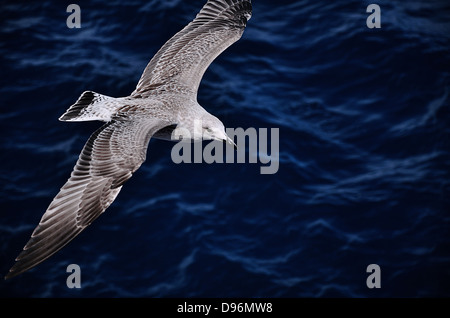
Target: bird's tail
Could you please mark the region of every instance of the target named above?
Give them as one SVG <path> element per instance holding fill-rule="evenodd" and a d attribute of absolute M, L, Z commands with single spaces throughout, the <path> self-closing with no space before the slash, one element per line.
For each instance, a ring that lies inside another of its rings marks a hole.
<path fill-rule="evenodd" d="M 124 106 L 123 102 L 119 99 L 100 94 L 90 91 L 85 91 L 79 98 L 59 119 L 61 121 L 90 121 L 97 120 L 106 122 L 110 121 L 113 114 L 115 114 L 120 107 Z"/>

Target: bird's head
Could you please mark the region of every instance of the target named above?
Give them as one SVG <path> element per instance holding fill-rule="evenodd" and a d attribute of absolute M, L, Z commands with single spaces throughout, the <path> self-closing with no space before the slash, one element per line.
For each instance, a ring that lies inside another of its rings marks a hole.
<path fill-rule="evenodd" d="M 216 140 L 221 141 L 230 145 L 237 149 L 236 143 L 235 145 L 234 141 L 226 134 L 225 128 L 222 122 L 216 117 L 208 113 L 206 113 L 201 119 L 198 123 L 196 129 L 199 134 L 201 130 L 201 138 L 205 140 Z"/>

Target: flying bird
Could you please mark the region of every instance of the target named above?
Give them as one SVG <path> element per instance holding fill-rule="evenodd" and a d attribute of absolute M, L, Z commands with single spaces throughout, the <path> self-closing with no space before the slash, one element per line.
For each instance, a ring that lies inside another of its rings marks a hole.
<path fill-rule="evenodd" d="M 208 0 L 194 20 L 168 40 L 154 56 L 146 67 L 134 91 L 127 97 L 114 98 L 90 91 L 84 92 L 79 98 L 58 120 L 71 122 L 96 120 L 107 122 L 91 135 L 84 147 L 68 180 L 62 187 L 49 206 L 5 279 L 18 275 L 34 267 L 50 257 L 66 245 L 103 213 L 115 199 L 124 184 L 142 164 L 145 160 L 149 141 L 152 137 L 162 139 L 173 140 L 173 132 L 179 129 L 181 137 L 193 140 L 209 139 L 222 141 L 235 146 L 234 141 L 227 136 L 223 123 L 216 117 L 206 111 L 197 101 L 197 92 L 204 73 L 213 60 L 233 43 L 240 39 L 252 12 L 251 0 Z"/>

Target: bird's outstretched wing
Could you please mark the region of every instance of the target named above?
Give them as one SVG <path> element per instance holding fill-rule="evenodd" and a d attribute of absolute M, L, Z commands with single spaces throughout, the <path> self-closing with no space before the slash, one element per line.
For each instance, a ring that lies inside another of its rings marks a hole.
<path fill-rule="evenodd" d="M 241 37 L 252 12 L 251 0 L 209 0 L 201 10 L 193 21 L 167 41 L 151 60 L 144 71 L 132 96 L 146 98 L 151 91 L 163 85 L 174 84 L 183 86 L 196 96 L 199 85 L 204 73 L 213 60 L 227 48 Z"/>
<path fill-rule="evenodd" d="M 89 139 L 83 149 L 69 179 L 53 200 L 23 250 L 16 259 L 16 262 L 4 279 L 11 278 L 37 265 L 61 249 L 97 218 L 114 200 L 118 194 L 124 182 L 129 179 L 145 160 L 148 143 L 153 133 L 166 125 L 155 120 L 147 119 L 129 121 L 118 118 L 107 123 L 95 132 Z"/>

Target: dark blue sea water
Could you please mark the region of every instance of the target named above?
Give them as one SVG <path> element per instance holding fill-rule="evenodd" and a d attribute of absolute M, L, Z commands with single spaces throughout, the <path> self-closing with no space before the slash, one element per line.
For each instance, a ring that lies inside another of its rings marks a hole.
<path fill-rule="evenodd" d="M 260 175 L 260 164 L 175 164 L 170 157 L 173 142 L 151 140 L 146 162 L 126 185 L 112 206 L 77 238 L 57 254 L 34 269 L 15 278 L 0 282 L 1 297 L 421 297 L 450 296 L 450 7 L 449 1 L 377 1 L 381 9 L 381 29 L 369 29 L 366 25 L 368 1 L 283 1 L 253 0 L 253 15 L 241 40 L 220 56 L 205 73 L 198 95 L 199 103 L 230 127 L 279 128 L 279 172 L 271 175 Z M 195 17 L 205 1 L 158 0 L 138 1 L 77 1 L 81 8 L 81 29 L 68 29 L 66 8 L 72 1 L 1 1 L 0 12 L 0 273 L 5 275 L 60 187 L 65 183 L 86 140 L 101 122 L 59 123 L 58 118 L 87 89 L 114 97 L 127 96 L 133 91 L 146 64 L 164 42 Z M 66 284 L 68 264 L 78 264 L 81 269 L 81 289 L 69 289 Z M 366 284 L 368 264 L 379 264 L 381 271 L 381 288 L 369 289 Z"/>

